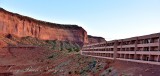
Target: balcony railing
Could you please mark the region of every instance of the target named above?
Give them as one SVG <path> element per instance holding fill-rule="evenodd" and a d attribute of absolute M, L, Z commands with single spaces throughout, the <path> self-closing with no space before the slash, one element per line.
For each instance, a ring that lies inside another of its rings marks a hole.
<path fill-rule="evenodd" d="M 136 51 L 136 54 L 141 54 L 154 55 L 160 55 L 160 51 Z"/>
<path fill-rule="evenodd" d="M 128 45 L 122 45 L 122 48 L 127 47 L 135 47 L 135 44 L 132 44 Z"/>
<path fill-rule="evenodd" d="M 147 44 L 137 44 L 137 47 L 141 47 L 154 46 L 159 46 L 159 43 L 149 43 Z"/>
<path fill-rule="evenodd" d="M 135 51 L 117 51 L 117 53 L 122 54 L 135 54 Z"/>

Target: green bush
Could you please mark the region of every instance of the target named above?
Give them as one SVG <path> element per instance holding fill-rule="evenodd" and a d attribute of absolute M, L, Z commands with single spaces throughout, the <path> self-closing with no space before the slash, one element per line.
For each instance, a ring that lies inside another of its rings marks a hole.
<path fill-rule="evenodd" d="M 72 48 L 71 48 L 69 48 L 67 49 L 69 53 L 74 51 L 73 50 Z"/>

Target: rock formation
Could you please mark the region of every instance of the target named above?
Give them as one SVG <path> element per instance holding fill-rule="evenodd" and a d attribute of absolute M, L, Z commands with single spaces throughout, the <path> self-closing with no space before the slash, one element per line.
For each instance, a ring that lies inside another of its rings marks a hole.
<path fill-rule="evenodd" d="M 5 10 L 2 8 L 0 8 L 0 34 L 1 34 L 9 36 L 11 34 L 15 35 L 19 37 L 26 37 L 28 36 L 37 38 L 43 40 L 51 40 L 68 41 L 82 43 L 88 43 L 88 38 L 87 33 L 82 27 L 75 25 L 66 25 L 53 23 L 47 22 L 42 21 L 31 18 L 14 13 L 9 12 Z"/>
<path fill-rule="evenodd" d="M 105 42 L 106 41 L 103 37 L 99 37 L 88 35 L 88 39 L 89 43 L 94 43 Z"/>

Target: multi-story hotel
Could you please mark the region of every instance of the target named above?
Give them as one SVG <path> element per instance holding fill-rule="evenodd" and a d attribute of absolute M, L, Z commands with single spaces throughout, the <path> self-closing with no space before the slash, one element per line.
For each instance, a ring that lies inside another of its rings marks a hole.
<path fill-rule="evenodd" d="M 160 65 L 160 33 L 157 33 L 153 34 L 142 36 L 133 37 L 125 39 L 116 40 L 104 42 L 99 43 L 91 44 L 84 45 L 81 51 L 82 56 L 83 55 L 95 57 L 110 59 L 117 60 L 131 61 L 136 62 L 144 63 L 155 64 Z"/>

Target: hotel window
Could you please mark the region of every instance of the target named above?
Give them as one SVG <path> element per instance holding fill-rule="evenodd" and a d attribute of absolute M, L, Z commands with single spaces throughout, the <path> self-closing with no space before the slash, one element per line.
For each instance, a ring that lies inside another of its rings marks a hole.
<path fill-rule="evenodd" d="M 159 37 L 156 37 L 151 39 L 151 43 L 155 43 L 159 41 Z"/>
<path fill-rule="evenodd" d="M 143 39 L 139 39 L 141 40 L 138 40 L 138 44 L 143 44 Z"/>
<path fill-rule="evenodd" d="M 129 48 L 126 48 L 126 51 L 129 51 Z"/>
<path fill-rule="evenodd" d="M 138 47 L 137 51 L 142 51 L 144 49 L 142 47 Z"/>
<path fill-rule="evenodd" d="M 131 44 L 135 44 L 136 40 L 132 40 L 131 43 Z"/>
<path fill-rule="evenodd" d="M 121 42 L 118 42 L 118 46 L 121 45 Z"/>
<path fill-rule="evenodd" d="M 111 51 L 113 51 L 113 48 L 111 48 Z"/>
<path fill-rule="evenodd" d="M 123 45 L 126 45 L 126 42 L 123 42 Z"/>
<path fill-rule="evenodd" d="M 143 42 L 145 44 L 149 43 L 150 41 L 150 39 L 144 39 Z"/>
<path fill-rule="evenodd" d="M 132 47 L 131 46 L 130 51 L 134 51 L 135 49 L 136 48 Z"/>
<path fill-rule="evenodd" d="M 125 51 L 125 48 L 122 48 L 122 51 Z"/>
<path fill-rule="evenodd" d="M 153 48 L 152 46 L 150 51 L 158 51 L 158 46 L 154 46 Z"/>
<path fill-rule="evenodd" d="M 117 51 L 120 51 L 120 48 L 118 48 Z"/>
<path fill-rule="evenodd" d="M 131 44 L 130 43 L 130 41 L 127 41 L 127 45 Z"/>
<path fill-rule="evenodd" d="M 149 51 L 149 47 L 144 47 L 144 50 L 142 51 Z"/>

